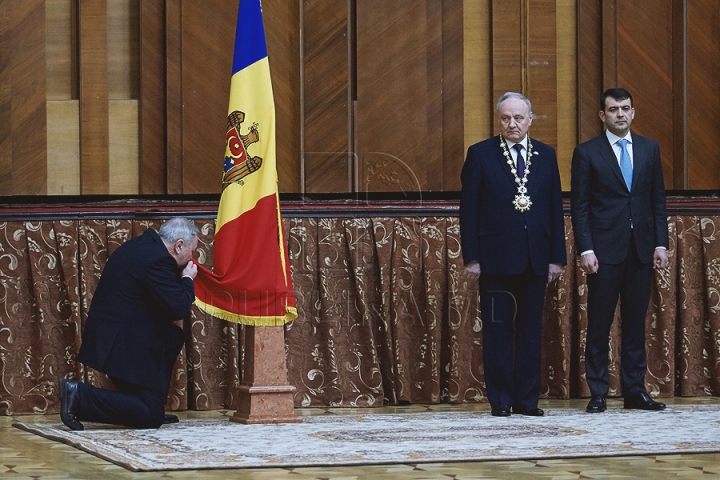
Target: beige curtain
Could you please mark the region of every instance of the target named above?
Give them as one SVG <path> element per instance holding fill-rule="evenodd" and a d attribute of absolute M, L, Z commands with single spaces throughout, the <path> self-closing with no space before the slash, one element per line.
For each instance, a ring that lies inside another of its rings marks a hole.
<path fill-rule="evenodd" d="M 297 388 L 295 406 L 376 406 L 406 403 L 485 402 L 482 362 L 482 321 L 480 317 L 477 285 L 460 277 L 462 263 L 457 216 L 434 217 L 319 218 L 289 217 L 284 220 L 299 315 L 286 329 L 288 381 Z M 151 227 L 158 229 L 163 220 L 91 220 L 85 219 L 0 222 L 0 414 L 58 413 L 57 378 L 66 376 L 108 387 L 108 379 L 76 362 L 82 329 L 94 290 L 108 255 L 123 242 Z M 657 272 L 647 320 L 648 390 L 663 397 L 715 395 L 720 387 L 720 217 L 679 215 L 670 217 L 670 268 Z M 207 316 L 194 307 L 192 315 L 181 322 L 186 332 L 186 346 L 176 365 L 167 408 L 201 410 L 231 407 L 242 369 L 242 327 Z M 569 264 L 558 282 L 548 288 L 544 318 L 542 396 L 563 399 L 589 395 L 584 378 L 584 346 L 587 321 L 585 278 L 576 264 L 570 220 L 565 218 Z M 196 219 L 201 235 L 198 251 L 200 264 L 212 265 L 213 219 Z M 611 395 L 621 395 L 619 376 L 619 325 L 615 323 L 611 340 Z"/>

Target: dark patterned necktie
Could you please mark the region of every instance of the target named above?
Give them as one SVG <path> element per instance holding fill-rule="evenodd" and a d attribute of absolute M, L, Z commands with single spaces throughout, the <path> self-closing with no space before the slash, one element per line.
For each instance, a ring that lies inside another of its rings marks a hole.
<path fill-rule="evenodd" d="M 520 144 L 516 144 L 512 147 L 517 151 L 517 159 L 516 164 L 517 175 L 520 179 L 524 176 L 525 170 L 525 162 L 522 154 L 523 146 Z"/>

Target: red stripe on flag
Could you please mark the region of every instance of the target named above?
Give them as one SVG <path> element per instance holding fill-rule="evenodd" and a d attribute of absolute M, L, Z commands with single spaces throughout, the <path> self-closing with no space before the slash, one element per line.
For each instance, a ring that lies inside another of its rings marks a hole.
<path fill-rule="evenodd" d="M 195 281 L 196 297 L 202 302 L 213 307 L 241 315 L 255 317 L 285 317 L 288 306 L 295 307 L 295 301 L 291 286 L 289 266 L 286 252 L 284 263 L 281 256 L 286 250 L 281 251 L 279 241 L 279 229 L 276 197 L 272 195 L 260 199 L 253 209 L 233 220 L 224 224 L 214 238 L 214 270 L 198 276 Z"/>

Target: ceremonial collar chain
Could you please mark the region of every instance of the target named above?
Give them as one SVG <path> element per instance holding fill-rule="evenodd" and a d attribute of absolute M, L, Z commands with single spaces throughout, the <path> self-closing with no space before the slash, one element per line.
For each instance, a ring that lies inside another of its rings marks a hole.
<path fill-rule="evenodd" d="M 508 148 L 506 141 L 502 135 L 499 135 L 500 143 L 503 150 L 503 154 L 506 158 L 515 182 L 517 185 L 517 189 L 518 193 L 515 197 L 513 204 L 518 211 L 525 212 L 529 210 L 532 204 L 530 198 L 527 194 L 526 182 L 527 184 L 531 164 L 532 150 L 532 144 L 529 137 L 527 137 L 528 141 L 527 153 L 525 157 L 525 168 L 523 177 L 521 179 L 517 174 L 517 169 Z"/>

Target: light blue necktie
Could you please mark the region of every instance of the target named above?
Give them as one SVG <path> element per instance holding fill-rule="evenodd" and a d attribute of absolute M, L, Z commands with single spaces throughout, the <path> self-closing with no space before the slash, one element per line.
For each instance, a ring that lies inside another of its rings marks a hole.
<path fill-rule="evenodd" d="M 628 139 L 621 139 L 616 142 L 621 147 L 620 164 L 620 168 L 624 179 L 628 189 L 630 191 L 631 189 L 633 173 L 633 169 L 629 153 L 627 149 Z"/>

